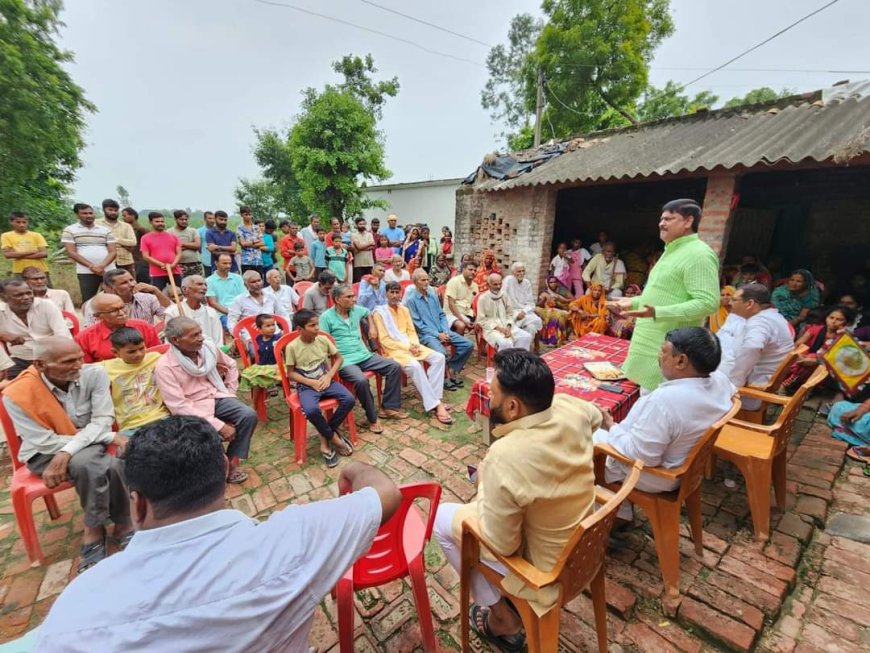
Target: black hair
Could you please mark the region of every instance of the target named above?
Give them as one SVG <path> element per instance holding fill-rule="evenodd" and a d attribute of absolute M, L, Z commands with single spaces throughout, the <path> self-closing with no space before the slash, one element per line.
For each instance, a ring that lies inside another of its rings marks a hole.
<path fill-rule="evenodd" d="M 239 209 L 239 213 L 242 214 L 246 213 L 251 214 L 252 214 L 252 210 L 247 206 L 240 206 Z"/>
<path fill-rule="evenodd" d="M 288 226 L 288 228 L 291 224 L 291 221 L 285 219 L 280 221 L 279 226 L 281 228 Z"/>
<path fill-rule="evenodd" d="M 214 213 L 215 217 L 217 217 L 228 218 L 228 214 L 224 211 L 222 210 L 218 210 Z"/>
<path fill-rule="evenodd" d="M 526 406 L 532 414 L 548 409 L 551 406 L 555 389 L 555 381 L 551 370 L 539 355 L 516 347 L 497 352 L 494 358 L 495 370 L 499 384 L 506 393 L 514 396 Z"/>
<path fill-rule="evenodd" d="M 227 252 L 219 252 L 215 258 L 215 261 L 219 262 L 221 258 L 221 257 L 225 256 L 230 258 L 230 259 L 232 263 L 233 257 L 234 259 L 233 255 Z"/>
<path fill-rule="evenodd" d="M 750 263 L 744 264 L 740 266 L 740 270 L 741 274 L 753 274 L 757 275 L 761 272 L 761 268 L 757 264 Z"/>
<path fill-rule="evenodd" d="M 473 258 L 465 262 L 463 269 L 470 267 L 472 267 L 476 268 L 480 267 L 478 263 L 477 263 Z"/>
<path fill-rule="evenodd" d="M 158 218 L 165 218 L 165 217 L 162 212 L 155 211 L 151 211 L 153 212 L 149 212 L 148 217 L 149 221 L 152 221 Z"/>
<path fill-rule="evenodd" d="M 708 376 L 717 369 L 721 361 L 721 347 L 718 337 L 711 331 L 703 327 L 683 327 L 669 331 L 665 337 L 666 341 L 671 343 L 674 352 L 686 355 L 695 370 L 704 376 Z"/>
<path fill-rule="evenodd" d="M 161 519 L 177 514 L 197 511 L 223 496 L 226 486 L 226 462 L 220 436 L 210 424 L 200 417 L 175 415 L 158 421 L 140 430 L 128 443 L 125 456 L 125 474 L 129 490 L 137 492 L 150 502 L 156 519 Z"/>
<path fill-rule="evenodd" d="M 261 329 L 264 323 L 268 320 L 275 320 L 275 316 L 271 314 L 266 313 L 262 313 L 257 315 L 255 319 L 255 323 L 258 329 Z"/>
<path fill-rule="evenodd" d="M 360 221 L 361 222 L 365 223 L 366 221 L 365 217 L 359 216 L 354 220 L 355 225 L 356 223 L 357 225 Z"/>
<path fill-rule="evenodd" d="M 303 242 L 296 241 L 293 246 L 294 249 L 302 250 L 305 246 Z"/>
<path fill-rule="evenodd" d="M 73 206 L 73 210 L 76 214 L 85 209 L 92 209 L 92 206 L 88 204 L 84 203 L 75 203 Z"/>
<path fill-rule="evenodd" d="M 317 280 L 319 284 L 324 284 L 333 283 L 337 280 L 335 274 L 327 270 L 325 270 L 319 273 Z"/>
<path fill-rule="evenodd" d="M 317 315 L 314 311 L 307 309 L 300 309 L 293 314 L 293 318 L 292 320 L 294 329 L 300 329 L 307 325 L 312 319 L 317 317 Z"/>
<path fill-rule="evenodd" d="M 103 209 L 107 208 L 111 208 L 120 209 L 120 205 L 116 200 L 112 199 L 104 199 L 101 204 Z"/>
<path fill-rule="evenodd" d="M 18 211 L 12 211 L 10 214 L 9 219 L 10 221 L 16 219 L 28 219 L 28 217 L 24 212 Z"/>
<path fill-rule="evenodd" d="M 103 275 L 103 283 L 111 286 L 114 282 L 114 279 L 124 274 L 129 274 L 128 270 L 121 268 L 114 268 L 111 270 L 106 271 Z"/>
<path fill-rule="evenodd" d="M 702 210 L 696 201 L 689 199 L 678 199 L 667 202 L 662 208 L 662 211 L 677 213 L 684 217 L 689 217 L 693 218 L 692 229 L 695 233 L 698 231 Z"/>
<path fill-rule="evenodd" d="M 134 216 L 135 219 L 138 219 L 139 213 L 134 208 L 130 207 L 126 207 L 120 212 L 122 213 L 126 213 Z"/>
<path fill-rule="evenodd" d="M 214 213 L 215 212 L 206 210 L 206 211 L 203 212 L 203 217 L 210 215 L 214 216 Z"/>
<path fill-rule="evenodd" d="M 0 280 L 0 293 L 5 292 L 8 287 L 13 286 L 26 285 L 29 289 L 29 285 L 23 277 L 16 275 Z"/>
<path fill-rule="evenodd" d="M 117 350 L 127 345 L 136 345 L 144 343 L 144 337 L 137 329 L 125 326 L 117 329 L 112 332 L 109 339 L 113 349 Z"/>
<path fill-rule="evenodd" d="M 853 323 L 857 316 L 857 311 L 845 305 L 837 304 L 826 309 L 825 318 L 827 318 L 833 312 L 837 311 L 842 313 L 846 320 L 847 324 Z"/>
<path fill-rule="evenodd" d="M 767 305 L 771 303 L 771 294 L 768 288 L 764 284 L 754 282 L 741 286 L 738 290 L 742 292 L 742 296 L 744 300 L 752 300 L 761 305 Z"/>
<path fill-rule="evenodd" d="M 395 290 L 401 290 L 401 284 L 395 281 L 390 281 L 385 284 L 385 292 L 387 292 Z"/>
<path fill-rule="evenodd" d="M 265 229 L 270 230 L 274 230 L 277 228 L 275 223 L 274 220 L 269 219 L 264 221 L 264 225 Z"/>
<path fill-rule="evenodd" d="M 188 214 L 186 211 L 179 209 L 173 211 L 173 216 L 176 220 L 181 217 L 184 216 L 188 216 Z"/>

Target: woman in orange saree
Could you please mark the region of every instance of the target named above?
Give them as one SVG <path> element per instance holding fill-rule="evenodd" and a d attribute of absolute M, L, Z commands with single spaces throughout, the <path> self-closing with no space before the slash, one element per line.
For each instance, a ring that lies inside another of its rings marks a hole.
<path fill-rule="evenodd" d="M 481 260 L 481 264 L 477 273 L 474 279 L 478 286 L 480 294 L 488 291 L 488 278 L 490 274 L 495 273 L 502 275 L 504 274 L 496 262 L 494 250 L 487 249 L 482 251 Z"/>
<path fill-rule="evenodd" d="M 593 283 L 589 288 L 588 293 L 574 300 L 569 306 L 569 317 L 575 337 L 580 337 L 589 333 L 605 334 L 607 326 L 607 314 L 606 298 L 603 285 L 599 283 Z"/>

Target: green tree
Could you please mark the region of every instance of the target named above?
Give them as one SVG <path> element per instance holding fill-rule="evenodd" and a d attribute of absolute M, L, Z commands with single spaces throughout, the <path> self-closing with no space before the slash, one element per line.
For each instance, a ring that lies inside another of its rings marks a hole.
<path fill-rule="evenodd" d="M 129 193 L 126 188 L 122 185 L 118 185 L 116 188 L 116 192 L 118 196 L 118 200 L 122 207 L 131 206 L 131 201 Z"/>
<path fill-rule="evenodd" d="M 36 227 L 49 234 L 71 221 L 71 212 L 66 199 L 75 171 L 81 164 L 79 154 L 84 145 L 85 114 L 96 110 L 63 67 L 72 60 L 72 54 L 59 48 L 54 40 L 62 24 L 58 16 L 63 6 L 61 0 L 0 0 L 0 172 L 0 211 L 23 210 L 30 215 Z"/>
<path fill-rule="evenodd" d="M 784 89 L 777 91 L 768 87 L 759 87 L 748 92 L 745 96 L 732 98 L 724 104 L 724 108 L 731 108 L 739 106 L 749 105 L 770 102 L 794 94 L 794 90 L 788 89 Z"/>
<path fill-rule="evenodd" d="M 344 77 L 344 81 L 336 87 L 340 90 L 348 91 L 358 98 L 367 110 L 379 121 L 382 116 L 382 108 L 388 97 L 395 97 L 399 90 L 398 78 L 376 82 L 371 77 L 377 72 L 371 54 L 367 54 L 365 58 L 351 55 L 347 55 L 332 64 L 333 70 Z"/>
<path fill-rule="evenodd" d="M 638 119 L 643 122 L 651 121 L 665 118 L 682 116 L 706 109 L 711 109 L 719 98 L 711 92 L 706 90 L 698 93 L 691 97 L 681 91 L 679 85 L 672 81 L 668 81 L 664 88 L 660 89 L 650 86 L 639 103 L 636 112 Z"/>
<path fill-rule="evenodd" d="M 251 180 L 247 179 L 240 179 L 239 183 L 234 192 L 234 196 L 240 206 L 247 206 L 251 208 L 254 216 L 266 218 L 276 218 L 283 210 L 280 199 L 281 193 L 274 183 L 266 179 Z"/>

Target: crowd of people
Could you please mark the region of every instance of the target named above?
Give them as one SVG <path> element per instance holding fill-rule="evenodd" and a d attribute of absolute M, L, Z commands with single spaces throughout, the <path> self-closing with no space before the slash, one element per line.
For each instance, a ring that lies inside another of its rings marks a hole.
<path fill-rule="evenodd" d="M 241 383 L 275 382 L 280 361 L 319 440 L 322 463 L 331 468 L 355 452 L 345 422 L 358 402 L 371 433 L 383 433 L 382 421 L 407 418 L 400 393 L 404 376 L 414 386 L 424 411 L 445 426 L 455 422 L 445 395 L 464 385 L 462 372 L 476 344 L 491 350 L 490 419 L 497 437 L 477 469 L 478 496 L 468 505 L 442 504 L 435 519 L 435 538 L 452 566 L 460 568 L 462 520 L 475 518 L 495 552 L 521 555 L 543 570 L 553 566 L 569 537 L 593 506 L 592 446 L 600 441 L 649 466 L 678 467 L 708 428 L 727 413 L 740 386 L 764 385 L 796 347 L 801 350 L 785 387 L 799 386 L 838 338 L 847 331 L 866 342 L 870 323 L 855 292 L 841 294 L 833 306 L 821 306 L 823 290 L 807 270 L 798 270 L 779 285 L 754 257 L 723 281 L 717 255 L 697 235 L 702 209 L 690 199 L 666 203 L 658 222 L 664 251 L 651 257 L 642 276 L 621 260 L 606 232 L 586 251 L 579 239 L 558 246 L 544 287 L 536 295 L 522 260 L 502 264 L 492 250 L 463 255 L 455 268 L 449 229 L 436 246 L 426 225 L 399 226 L 393 214 L 382 231 L 378 220 L 355 219 L 355 232 L 334 217 L 326 233 L 315 215 L 301 231 L 292 223 L 256 219 L 245 206 L 236 232 L 228 228 L 226 212 L 207 213 L 204 227 L 190 229 L 184 211 L 176 211 L 171 229 L 161 213 L 149 213 L 150 231 L 139 224 L 137 212 L 106 199 L 99 222 L 91 206 L 75 204 L 76 221 L 60 238 L 76 267 L 82 299 L 81 330 L 73 337 L 69 321 L 76 313 L 68 293 L 51 287 L 45 241 L 29 229 L 26 215 L 13 214 L 1 250 L 13 263 L 13 276 L 3 281 L 0 314 L 2 401 L 22 441 L 18 458 L 50 488 L 72 480 L 85 516 L 79 573 L 97 567 L 65 590 L 47 618 L 40 642 L 61 651 L 72 642 L 134 642 L 146 635 L 156 648 L 189 638 L 191 617 L 207 627 L 214 644 L 244 636 L 259 647 L 303 650 L 315 606 L 398 508 L 398 489 L 383 473 L 359 462 L 343 466 L 338 484 L 351 495 L 312 506 L 290 506 L 256 528 L 238 512 L 223 509 L 226 483 L 242 483 L 258 420 L 256 412 L 236 396 Z M 641 387 L 641 396 L 620 424 L 590 403 L 556 392 L 554 375 L 534 350 L 594 332 L 631 339 L 624 372 Z M 507 651 L 523 650 L 522 623 L 499 587 L 474 574 L 470 625 L 480 636 Z M 870 420 L 867 387 L 858 387 L 830 411 L 833 420 L 855 437 Z M 558 598 L 550 591 L 534 592 L 509 576 L 501 586 L 545 612 Z M 241 342 L 257 362 L 254 377 L 232 357 L 232 337 L 242 322 L 254 324 Z M 251 548 L 252 562 L 227 573 L 221 560 Z M 637 487 L 655 493 L 674 489 L 645 473 Z M 605 481 L 625 479 L 627 468 L 610 459 Z M 620 508 L 620 527 L 631 527 L 633 512 L 629 503 Z M 111 538 L 124 554 L 106 562 Z M 279 354 L 275 349 L 284 329 L 294 332 Z M 320 408 L 324 398 L 337 402 L 328 417 Z M 376 398 L 369 377 L 378 377 Z"/>

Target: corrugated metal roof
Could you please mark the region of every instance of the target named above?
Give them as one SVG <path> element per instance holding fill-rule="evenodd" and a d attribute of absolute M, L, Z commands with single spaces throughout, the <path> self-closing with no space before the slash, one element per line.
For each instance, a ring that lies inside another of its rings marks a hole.
<path fill-rule="evenodd" d="M 546 184 L 641 178 L 651 176 L 671 176 L 686 172 L 705 171 L 718 167 L 770 165 L 783 161 L 797 163 L 806 160 L 823 161 L 835 158 L 846 160 L 870 151 L 870 82 L 863 81 L 769 104 L 703 113 L 594 134 L 571 141 L 567 152 L 513 178 L 504 180 L 489 179 L 477 184 L 478 190 L 493 191 Z"/>

